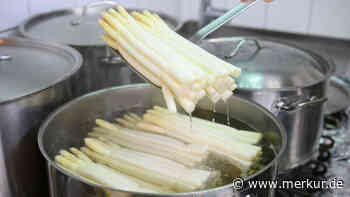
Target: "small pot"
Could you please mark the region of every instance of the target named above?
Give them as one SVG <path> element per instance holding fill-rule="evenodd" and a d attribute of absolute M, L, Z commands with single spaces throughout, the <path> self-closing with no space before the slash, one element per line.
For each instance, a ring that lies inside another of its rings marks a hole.
<path fill-rule="evenodd" d="M 94 197 L 100 197 L 109 196 L 103 191 L 107 190 L 113 193 L 113 196 L 147 196 L 170 197 L 174 196 L 183 197 L 201 196 L 205 197 L 234 196 L 245 196 L 248 194 L 257 194 L 257 196 L 268 196 L 271 191 L 262 189 L 260 190 L 254 190 L 248 189 L 246 184 L 244 189 L 236 191 L 232 188 L 232 184 L 212 189 L 195 192 L 172 194 L 150 194 L 130 192 L 106 188 L 88 183 L 64 170 L 55 164 L 54 159 L 59 150 L 82 145 L 83 139 L 94 126 L 94 120 L 97 118 L 111 120 L 129 109 L 137 110 L 138 109 L 143 111 L 156 105 L 165 106 L 159 89 L 147 84 L 133 85 L 102 90 L 76 99 L 63 106 L 50 116 L 41 127 L 38 139 L 40 149 L 42 153 L 48 161 L 50 175 L 51 197 L 71 197 L 75 196 Z M 286 144 L 286 138 L 284 129 L 280 122 L 269 112 L 257 104 L 237 97 L 232 97 L 228 99 L 231 118 L 237 119 L 263 133 L 265 139 L 268 143 L 275 151 L 275 155 L 269 163 L 262 169 L 253 175 L 246 178 L 245 181 L 252 180 L 271 180 L 275 178 L 278 162 Z M 208 100 L 200 103 L 197 108 L 202 109 L 211 109 L 211 104 Z M 227 108 L 225 104 L 221 103 L 217 105 L 217 112 L 225 114 Z"/>
<path fill-rule="evenodd" d="M 74 88 L 73 92 L 75 97 L 94 91 L 110 87 L 134 83 L 141 83 L 145 82 L 127 67 L 120 57 L 114 55 L 110 48 L 106 46 L 101 37 L 103 30 L 97 22 L 100 17 L 101 12 L 109 8 L 114 8 L 118 3 L 114 1 L 94 1 L 80 8 L 58 10 L 40 14 L 32 17 L 22 24 L 19 29 L 21 34 L 25 37 L 40 40 L 51 41 L 72 46 L 82 54 L 84 60 L 83 65 L 79 73 L 74 79 Z M 159 14 L 173 30 L 177 30 L 183 25 L 180 21 L 166 14 L 155 12 Z M 134 9 L 132 10 L 139 11 Z"/>
<path fill-rule="evenodd" d="M 284 125 L 287 131 L 288 142 L 286 151 L 281 162 L 281 170 L 289 170 L 304 164 L 317 155 L 321 131 L 323 124 L 323 111 L 325 102 L 327 101 L 326 94 L 329 78 L 334 73 L 334 66 L 332 62 L 310 51 L 304 50 L 297 47 L 282 43 L 263 39 L 253 38 L 218 38 L 204 41 L 201 45 L 201 47 L 236 66 L 242 68 L 242 75 L 237 81 L 237 95 L 259 103 L 275 114 Z"/>
<path fill-rule="evenodd" d="M 69 47 L 51 43 L 15 38 L 0 39 L 0 153 L 0 197 L 9 197 L 48 196 L 45 166 L 45 161 L 40 154 L 38 147 L 35 141 L 38 129 L 43 120 L 57 107 L 67 101 L 73 98 L 72 89 L 72 76 L 77 73 L 81 66 L 82 62 L 82 57 L 77 51 Z"/>

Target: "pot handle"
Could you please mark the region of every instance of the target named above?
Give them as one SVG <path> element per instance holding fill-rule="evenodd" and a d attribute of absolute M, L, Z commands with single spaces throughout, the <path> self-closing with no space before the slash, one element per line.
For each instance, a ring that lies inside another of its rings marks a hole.
<path fill-rule="evenodd" d="M 71 25 L 76 26 L 76 25 L 80 25 L 83 21 L 84 18 L 86 14 L 88 9 L 92 7 L 107 5 L 109 5 L 114 6 L 118 4 L 114 1 L 108 0 L 104 0 L 102 1 L 94 1 L 87 4 L 83 7 L 82 14 L 78 17 L 77 18 L 72 20 L 71 23 Z"/>
<path fill-rule="evenodd" d="M 304 96 L 291 96 L 287 97 L 282 97 L 274 102 L 272 107 L 273 111 L 282 112 L 293 113 L 305 108 L 306 107 L 322 104 L 328 100 L 326 97 L 319 98 L 315 96 L 310 97 Z"/>
<path fill-rule="evenodd" d="M 0 55 L 0 62 L 3 61 L 8 61 L 12 60 L 12 56 L 8 55 Z"/>
<path fill-rule="evenodd" d="M 257 48 L 255 53 L 256 53 L 262 49 L 263 48 L 259 42 L 258 41 L 258 40 L 251 38 L 247 38 L 244 37 L 236 39 L 239 41 L 237 45 L 234 47 L 232 51 L 229 55 L 225 56 L 226 59 L 230 59 L 236 56 L 238 52 L 244 44 L 248 41 L 253 41 Z"/>

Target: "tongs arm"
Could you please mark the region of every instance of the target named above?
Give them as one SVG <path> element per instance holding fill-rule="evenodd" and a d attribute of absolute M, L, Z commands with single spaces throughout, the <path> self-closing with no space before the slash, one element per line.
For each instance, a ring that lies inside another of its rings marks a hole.
<path fill-rule="evenodd" d="M 258 1 L 256 0 L 250 0 L 250 1 L 243 3 L 241 2 L 236 6 L 221 16 L 202 28 L 191 37 L 191 41 L 195 43 L 197 43 L 204 39 L 205 38 L 210 34 L 225 24 L 230 21 L 235 17 L 239 16 L 241 14 Z"/>

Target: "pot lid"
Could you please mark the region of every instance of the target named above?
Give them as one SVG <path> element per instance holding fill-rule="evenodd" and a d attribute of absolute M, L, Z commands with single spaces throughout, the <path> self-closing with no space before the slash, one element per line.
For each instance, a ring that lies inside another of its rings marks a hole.
<path fill-rule="evenodd" d="M 291 89 L 310 86 L 327 78 L 333 71 L 333 66 L 328 63 L 325 59 L 313 53 L 298 48 L 293 46 L 272 41 L 252 38 L 219 38 L 204 41 L 201 45 L 201 47 L 232 64 L 241 68 L 242 68 L 242 76 L 237 80 L 238 88 L 255 89 Z"/>
<path fill-rule="evenodd" d="M 82 63 L 82 56 L 76 51 L 69 47 L 29 40 L 17 38 L 8 38 L 4 39 L 0 39 L 0 103 L 3 102 L 8 101 L 32 94 L 54 85 L 62 81 L 76 72 L 80 67 Z"/>
<path fill-rule="evenodd" d="M 54 11 L 37 15 L 31 18 L 20 26 L 20 32 L 26 37 L 35 39 L 44 40 L 65 44 L 75 46 L 105 46 L 104 41 L 100 38 L 104 31 L 97 22 L 100 17 L 100 13 L 108 8 L 116 7 L 117 3 L 112 1 L 99 1 L 97 2 L 93 2 L 81 8 L 67 9 Z M 171 28 L 176 29 L 180 27 L 180 23 L 172 17 L 159 13 L 159 14 Z"/>

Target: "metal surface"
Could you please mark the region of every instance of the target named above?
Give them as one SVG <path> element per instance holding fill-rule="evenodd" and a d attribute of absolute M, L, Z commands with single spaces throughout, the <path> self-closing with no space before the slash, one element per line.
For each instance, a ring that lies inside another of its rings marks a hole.
<path fill-rule="evenodd" d="M 75 177 L 57 166 L 54 161 L 54 157 L 59 150 L 82 145 L 83 139 L 94 125 L 94 120 L 97 118 L 111 120 L 131 108 L 142 111 L 155 105 L 164 105 L 160 90 L 150 85 L 143 84 L 133 85 L 102 90 L 77 99 L 70 102 L 59 109 L 54 113 L 42 124 L 38 138 L 40 149 L 51 167 L 52 172 L 50 179 L 51 183 L 54 183 L 52 188 L 56 188 L 53 197 L 81 196 L 90 197 L 100 197 L 107 196 L 100 186 L 87 183 L 78 177 Z M 273 179 L 277 168 L 277 164 L 284 149 L 286 144 L 286 138 L 284 129 L 276 118 L 272 114 L 262 107 L 246 100 L 236 97 L 231 97 L 228 101 L 230 109 L 230 116 L 256 128 L 258 132 L 263 132 L 265 138 L 273 147 L 277 153 L 275 159 L 254 175 L 246 178 L 246 180 L 256 179 Z M 176 194 L 165 194 L 161 195 L 155 194 L 148 194 L 128 192 L 106 188 L 114 193 L 115 196 L 189 196 L 243 196 L 256 192 L 258 196 L 267 196 L 270 191 L 262 189 L 258 191 L 245 190 L 238 192 L 233 190 L 232 185 L 227 185 L 217 188 L 195 192 Z M 207 100 L 200 103 L 199 108 L 206 109 L 211 109 L 211 102 Z M 216 106 L 217 112 L 222 113 L 226 113 L 226 105 L 221 103 Z"/>
<path fill-rule="evenodd" d="M 107 5 L 109 5 L 113 7 L 117 4 L 116 3 L 115 1 L 110 1 L 102 0 L 104 1 L 99 1 L 91 2 L 85 5 L 83 8 L 81 15 L 71 21 L 71 25 L 81 25 L 83 21 L 87 16 L 87 13 L 88 9 L 96 6 Z"/>
<path fill-rule="evenodd" d="M 8 61 L 12 60 L 12 56 L 6 55 L 1 55 L 0 57 L 0 61 Z"/>
<path fill-rule="evenodd" d="M 255 89 L 295 89 L 310 86 L 328 78 L 333 69 L 328 63 L 321 62 L 323 59 L 317 55 L 293 46 L 277 42 L 255 38 L 234 38 L 218 38 L 206 40 L 201 46 L 218 57 L 224 59 L 232 64 L 241 68 L 244 73 L 237 81 L 237 83 L 240 88 Z M 232 58 L 226 58 L 232 53 L 232 49 L 236 48 L 237 43 L 242 40 L 254 41 L 252 42 L 245 42 L 245 44 L 239 48 L 241 50 Z M 259 45 L 257 46 L 254 40 L 258 40 Z"/>
<path fill-rule="evenodd" d="M 232 58 L 237 55 L 242 46 L 244 46 L 244 44 L 250 39 L 246 38 L 241 38 L 238 43 L 237 46 L 234 46 L 232 52 L 227 56 L 224 57 L 227 59 Z M 252 40 L 256 46 L 256 52 L 259 52 L 262 48 L 262 47 L 256 39 L 252 39 Z"/>
<path fill-rule="evenodd" d="M 265 39 L 292 44 L 302 48 L 316 52 L 323 57 L 330 57 L 334 62 L 336 66 L 336 74 L 344 76 L 350 77 L 350 57 L 347 52 L 350 51 L 350 40 L 335 39 L 335 38 L 317 36 L 308 34 L 298 34 L 283 32 L 279 32 L 267 30 L 255 29 L 250 28 L 246 28 L 234 26 L 225 25 L 208 36 L 212 38 L 219 37 L 258 37 L 262 39 Z M 198 23 L 194 21 L 187 21 L 182 27 L 179 32 L 186 37 L 190 38 L 200 27 Z"/>
<path fill-rule="evenodd" d="M 249 40 L 257 40 L 261 47 L 259 50 L 255 44 L 251 46 L 246 43 L 233 58 L 226 58 L 232 51 L 241 38 L 218 38 L 203 42 L 202 47 L 221 58 L 237 66 L 242 68 L 242 75 L 237 81 L 238 88 L 237 94 L 244 98 L 254 101 L 261 104 L 274 113 L 279 118 L 286 128 L 288 137 L 288 142 L 287 149 L 282 160 L 281 165 L 281 170 L 289 170 L 305 163 L 314 157 L 317 152 L 320 133 L 322 126 L 324 101 L 326 101 L 326 89 L 328 85 L 328 79 L 334 70 L 333 63 L 314 53 L 289 45 L 270 41 L 265 39 L 249 38 Z M 297 110 L 288 111 L 276 109 L 276 103 L 283 98 L 287 100 L 292 99 L 294 104 L 300 104 Z M 304 98 L 311 98 L 308 101 Z M 315 105 L 314 101 L 318 101 Z"/>
<path fill-rule="evenodd" d="M 350 82 L 347 78 L 339 76 L 332 76 L 330 79 L 329 86 L 327 92 L 328 100 L 325 107 L 325 114 L 327 115 L 341 111 L 345 109 L 350 106 Z"/>
<path fill-rule="evenodd" d="M 43 42 L 34 42 L 30 40 L 15 38 L 9 38 L 5 39 L 0 39 L 0 52 L 7 55 L 0 55 L 0 93 L 0 103 L 5 102 L 38 92 L 51 86 L 64 79 L 79 70 L 82 60 L 80 54 L 69 47 L 65 47 L 51 44 L 50 46 Z"/>
<path fill-rule="evenodd" d="M 119 52 L 120 51 L 115 50 L 112 48 L 110 48 L 113 53 L 116 56 L 114 57 L 119 57 L 121 60 L 121 62 L 124 62 L 127 66 L 128 64 L 128 68 L 141 79 L 150 84 L 151 84 L 156 87 L 160 88 L 162 87 L 160 87 L 156 84 L 152 82 L 152 81 L 148 79 L 141 73 L 137 70 L 129 63 L 128 62 Z"/>
<path fill-rule="evenodd" d="M 191 37 L 191 41 L 195 43 L 199 42 L 205 38 L 210 34 L 233 19 L 243 13 L 257 2 L 257 0 L 250 0 L 246 2 L 241 2 L 236 6 L 225 13 L 223 13 L 223 15 L 219 17 L 202 28 Z M 208 8 L 202 8 L 206 13 L 210 7 L 206 7 Z"/>
<path fill-rule="evenodd" d="M 58 10 L 40 14 L 34 16 L 29 19 L 19 27 L 19 31 L 26 37 L 41 40 L 51 41 L 74 46 L 88 46 L 92 47 L 95 46 L 105 46 L 105 44 L 101 37 L 103 30 L 97 22 L 100 17 L 100 13 L 108 8 L 111 8 L 118 4 L 115 2 L 114 4 L 109 1 L 99 1 L 90 6 L 89 5 L 79 8 Z M 161 16 L 171 28 L 176 30 L 181 27 L 182 23 L 170 16 L 159 12 L 155 12 Z M 72 21 L 77 20 L 77 19 L 82 21 L 77 25 L 72 25 Z M 84 20 L 80 19 L 85 9 Z M 132 9 L 139 12 L 141 10 Z"/>
<path fill-rule="evenodd" d="M 191 37 L 190 40 L 195 43 L 198 43 L 205 38 L 211 33 L 213 32 L 225 24 L 233 19 L 233 18 L 238 16 L 243 13 L 250 7 L 256 3 L 256 0 L 250 0 L 250 1 L 243 3 L 242 2 L 224 14 L 213 21 L 209 24 L 202 28 Z M 128 64 L 130 67 L 135 73 L 146 81 L 152 84 L 157 87 L 159 87 L 158 86 L 146 78 L 143 74 L 139 72 L 135 69 L 129 64 Z M 126 60 L 123 61 L 127 62 Z M 121 55 L 118 56 L 121 57 Z"/>
<path fill-rule="evenodd" d="M 63 61 L 56 62 L 54 56 L 45 56 L 46 53 L 57 53 L 58 57 L 70 59 L 71 65 L 70 69 L 66 68 L 62 75 L 56 78 L 52 78 L 49 82 L 29 91 L 22 93 L 18 91 L 0 102 L 0 192 L 1 196 L 12 197 L 47 196 L 47 182 L 45 170 L 45 161 L 40 154 L 37 144 L 35 140 L 37 136 L 37 130 L 42 120 L 58 106 L 72 98 L 72 89 L 71 76 L 76 73 L 81 65 L 82 58 L 79 53 L 69 47 L 46 43 L 32 41 L 21 39 L 4 39 L 2 44 L 10 42 L 17 51 L 12 54 L 13 60 L 9 62 L 16 72 L 8 72 L 5 78 L 11 80 L 5 81 L 2 74 L 0 80 L 1 80 L 0 87 L 6 86 L 9 88 L 1 91 L 8 94 L 15 87 L 23 87 L 25 83 L 30 84 L 35 80 L 34 75 L 37 81 L 47 78 L 43 72 L 45 70 L 50 74 L 48 70 L 58 70 L 59 66 L 65 67 L 65 65 L 55 64 Z M 48 52 L 42 51 L 42 56 L 27 57 L 26 61 L 17 62 L 18 58 L 18 54 L 22 54 L 24 42 L 29 54 L 37 50 L 44 49 Z M 0 63 L 0 73 L 9 69 L 7 64 Z M 46 67 L 35 65 L 31 63 L 35 62 L 40 65 L 39 59 L 46 63 Z M 53 61 L 48 65 L 46 57 Z M 18 74 L 22 74 L 23 79 L 18 79 Z M 45 76 L 37 76 L 36 73 L 41 73 Z M 13 52 L 13 48 L 11 51 L 1 50 L 4 52 Z M 28 71 L 26 76 L 23 71 Z M 17 81 L 10 81 L 14 78 Z M 39 67 L 41 70 L 34 69 Z M 27 68 L 32 67 L 33 69 Z"/>
<path fill-rule="evenodd" d="M 286 112 L 293 112 L 297 111 L 309 106 L 318 105 L 325 103 L 327 100 L 327 98 L 308 97 L 302 96 L 291 96 L 287 97 L 283 97 L 277 100 L 273 105 L 276 109 L 276 110 Z"/>
<path fill-rule="evenodd" d="M 108 8 L 114 7 L 118 3 L 116 2 L 104 1 L 99 1 L 81 8 L 69 9 L 55 11 L 41 14 L 34 16 L 21 25 L 19 29 L 22 35 L 32 39 L 49 40 L 64 44 L 71 45 L 81 53 L 84 60 L 83 65 L 78 74 L 74 78 L 74 85 L 73 92 L 74 96 L 80 96 L 84 94 L 109 87 L 134 83 L 144 82 L 145 81 L 127 67 L 125 62 L 118 56 L 114 55 L 110 48 L 106 45 L 100 37 L 103 33 L 103 29 L 98 25 L 97 21 L 101 12 Z M 172 29 L 176 30 L 180 28 L 182 23 L 171 16 L 161 13 L 155 12 L 163 18 Z M 74 25 L 70 24 L 75 20 L 80 20 L 79 24 Z M 85 13 L 83 19 L 81 18 L 85 9 Z M 139 10 L 132 9 L 136 11 L 141 11 Z"/>
<path fill-rule="evenodd" d="M 300 47 L 315 51 L 325 58 L 327 56 L 332 58 L 336 66 L 336 76 L 331 76 L 329 86 L 327 92 L 328 101 L 326 103 L 325 110 L 325 114 L 334 113 L 346 108 L 350 103 L 350 87 L 344 82 L 349 80 L 349 67 L 350 57 L 347 52 L 350 50 L 350 42 L 345 40 L 340 40 L 329 38 L 325 38 L 307 35 L 299 35 L 286 33 L 247 29 L 228 26 L 224 26 L 210 35 L 214 37 L 242 36 L 242 35 L 262 38 L 270 40 L 274 40 L 278 42 L 282 41 L 287 43 L 291 43 Z M 200 28 L 197 22 L 186 22 L 179 32 L 186 37 L 189 37 Z M 248 39 L 247 41 L 244 42 L 250 42 Z"/>
<path fill-rule="evenodd" d="M 0 196 L 9 197 L 11 193 L 10 192 L 10 188 L 8 176 L 6 167 L 5 162 L 5 157 L 3 147 L 4 149 L 3 142 L 3 133 L 1 129 L 0 130 L 0 178 Z"/>
<path fill-rule="evenodd" d="M 137 83 L 142 83 L 145 81 L 135 73 L 131 71 L 124 61 L 114 62 L 105 61 L 106 47 L 75 47 L 82 55 L 84 59 L 83 65 L 78 74 L 73 78 L 74 82 L 73 93 L 75 97 L 83 95 L 91 92 L 109 87 L 117 86 L 121 85 Z M 109 58 L 120 58 L 117 56 L 113 56 Z"/>

